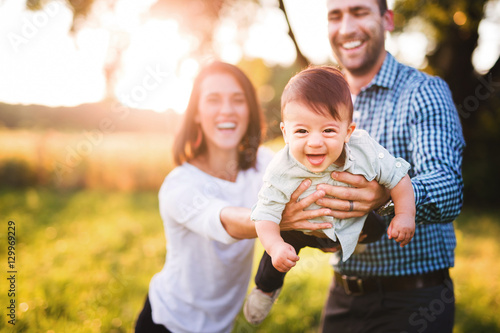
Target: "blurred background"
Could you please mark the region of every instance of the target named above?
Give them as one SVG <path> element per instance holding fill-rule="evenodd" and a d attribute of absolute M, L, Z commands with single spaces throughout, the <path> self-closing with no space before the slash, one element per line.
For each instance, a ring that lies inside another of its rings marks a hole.
<path fill-rule="evenodd" d="M 326 0 L 140 0 L 0 0 L 0 200 L 2 264 L 6 263 L 6 233 L 8 220 L 16 221 L 18 270 L 17 321 L 15 328 L 4 319 L 0 321 L 1 332 L 130 332 L 143 303 L 151 276 L 162 268 L 166 250 L 156 194 L 164 178 L 173 167 L 170 148 L 191 90 L 192 81 L 201 65 L 215 58 L 241 66 L 255 84 L 267 119 L 267 145 L 277 149 L 282 145 L 279 136 L 279 102 L 282 89 L 290 77 L 308 64 L 334 64 L 327 36 Z M 458 243 L 456 266 L 452 271 L 457 291 L 457 332 L 500 332 L 500 265 L 496 264 L 500 248 L 495 236 L 500 234 L 500 177 L 497 173 L 500 166 L 500 60 L 500 0 L 397 0 L 388 2 L 395 13 L 396 29 L 387 39 L 386 48 L 402 62 L 443 78 L 449 85 L 462 122 L 466 143 L 463 168 L 465 187 L 464 211 L 456 222 Z M 304 258 L 289 278 L 286 291 L 270 317 L 258 328 L 250 327 L 240 315 L 237 320 L 234 332 L 316 332 L 331 273 L 327 255 L 307 250 Z M 1 278 L 0 304 L 8 304 L 6 281 Z M 304 300 L 299 303 L 285 296 L 301 293 Z"/>

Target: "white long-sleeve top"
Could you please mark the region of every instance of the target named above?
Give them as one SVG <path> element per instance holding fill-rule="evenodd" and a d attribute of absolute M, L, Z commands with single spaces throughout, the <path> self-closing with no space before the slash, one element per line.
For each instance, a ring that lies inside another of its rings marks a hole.
<path fill-rule="evenodd" d="M 265 169 L 272 156 L 271 151 L 259 149 L 256 168 L 240 171 L 235 182 L 226 181 L 207 174 L 187 162 L 174 169 L 166 178 L 159 192 L 159 204 L 167 241 L 167 254 L 164 268 L 152 278 L 149 290 L 153 321 L 158 324 L 162 324 L 173 332 L 231 332 L 234 319 L 240 310 L 245 297 L 251 273 L 253 260 L 253 239 L 238 240 L 230 236 L 223 227 L 220 220 L 220 212 L 225 207 L 231 206 L 251 208 L 256 202 Z"/>

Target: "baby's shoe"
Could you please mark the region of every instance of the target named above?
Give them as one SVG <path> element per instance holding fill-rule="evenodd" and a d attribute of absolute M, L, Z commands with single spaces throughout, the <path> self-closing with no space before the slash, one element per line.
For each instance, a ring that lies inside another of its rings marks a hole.
<path fill-rule="evenodd" d="M 274 303 L 280 294 L 281 288 L 275 290 L 271 296 L 268 295 L 263 292 L 255 287 L 254 287 L 248 296 L 245 302 L 243 310 L 246 320 L 250 323 L 254 325 L 258 325 L 266 318 L 270 311 Z"/>

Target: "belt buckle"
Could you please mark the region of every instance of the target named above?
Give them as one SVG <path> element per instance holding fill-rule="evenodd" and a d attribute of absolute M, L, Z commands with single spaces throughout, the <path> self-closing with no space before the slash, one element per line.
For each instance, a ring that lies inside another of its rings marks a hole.
<path fill-rule="evenodd" d="M 343 286 L 345 291 L 347 295 L 350 295 L 355 296 L 364 294 L 363 281 L 362 279 L 357 277 L 353 276 L 342 275 L 341 277 Z M 349 282 L 355 282 L 358 288 L 358 292 L 354 292 L 350 289 Z"/>

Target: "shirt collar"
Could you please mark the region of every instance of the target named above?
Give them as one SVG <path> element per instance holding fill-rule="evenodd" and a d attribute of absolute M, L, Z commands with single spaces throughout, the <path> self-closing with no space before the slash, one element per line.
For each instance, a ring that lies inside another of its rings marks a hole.
<path fill-rule="evenodd" d="M 391 89 L 393 86 L 396 80 L 398 65 L 398 63 L 394 57 L 388 52 L 386 52 L 386 56 L 383 63 L 382 67 L 374 78 L 363 90 L 369 89 L 370 87 L 375 86 Z"/>

